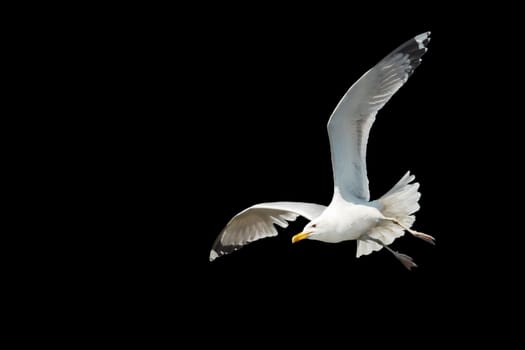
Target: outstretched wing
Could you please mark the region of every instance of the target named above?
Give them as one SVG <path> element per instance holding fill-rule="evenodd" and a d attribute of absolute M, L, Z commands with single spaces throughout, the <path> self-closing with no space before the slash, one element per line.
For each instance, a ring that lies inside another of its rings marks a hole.
<path fill-rule="evenodd" d="M 273 226 L 276 224 L 284 228 L 288 226 L 288 221 L 294 221 L 299 215 L 311 220 L 319 216 L 326 208 L 325 206 L 311 203 L 293 202 L 275 202 L 271 203 L 263 203 L 252 206 L 235 215 L 221 232 L 213 245 L 210 255 L 210 262 L 218 257 L 236 250 L 249 243 L 262 238 L 269 237 L 277 235 L 277 229 Z"/>
<path fill-rule="evenodd" d="M 421 57 L 427 51 L 426 47 L 430 39 L 430 32 L 426 32 L 411 39 L 392 52 L 366 73 L 347 91 L 335 109 L 330 118 L 327 126 L 330 141 L 335 190 L 347 201 L 363 200 L 367 201 L 370 199 L 366 166 L 366 150 L 370 129 L 378 112 L 407 80 L 421 61 Z"/>

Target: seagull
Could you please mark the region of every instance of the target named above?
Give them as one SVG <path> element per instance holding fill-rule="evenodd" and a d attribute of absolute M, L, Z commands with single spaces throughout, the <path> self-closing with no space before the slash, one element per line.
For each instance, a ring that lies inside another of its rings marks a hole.
<path fill-rule="evenodd" d="M 391 253 L 409 270 L 417 266 L 411 257 L 393 250 L 389 246 L 395 239 L 404 235 L 405 231 L 429 243 L 434 244 L 434 237 L 411 229 L 415 219 L 414 213 L 419 210 L 419 183 L 414 182 L 415 176 L 408 172 L 386 193 L 378 199 L 370 201 L 369 185 L 366 166 L 366 149 L 370 130 L 375 120 L 376 114 L 405 83 L 420 63 L 430 40 L 430 31 L 416 36 L 397 48 L 364 74 L 359 80 L 352 85 L 339 102 L 328 121 L 327 127 L 330 144 L 334 184 L 333 198 L 328 206 L 301 202 L 273 202 L 256 204 L 240 212 L 231 219 L 217 237 L 212 247 L 209 257 L 210 261 L 234 251 L 251 242 L 278 234 L 275 225 L 285 228 L 300 215 L 310 221 L 301 232 L 292 237 L 292 244 L 306 239 L 334 243 L 351 240 L 357 240 L 356 258 L 385 248 Z"/>

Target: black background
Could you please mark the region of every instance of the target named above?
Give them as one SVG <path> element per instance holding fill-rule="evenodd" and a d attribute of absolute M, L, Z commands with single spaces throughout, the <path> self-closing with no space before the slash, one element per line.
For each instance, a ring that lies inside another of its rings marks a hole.
<path fill-rule="evenodd" d="M 106 243 L 101 247 L 92 240 L 103 258 L 95 258 L 87 269 L 97 283 L 90 287 L 95 301 L 103 300 L 117 319 L 166 335 L 183 322 L 183 329 L 204 331 L 197 343 L 207 339 L 205 333 L 225 344 L 239 334 L 253 334 L 252 340 L 273 342 L 275 333 L 300 338 L 326 335 L 387 334 L 395 329 L 425 336 L 431 330 L 445 342 L 456 335 L 469 339 L 464 323 L 479 324 L 494 307 L 485 291 L 494 283 L 495 269 L 480 245 L 491 232 L 494 214 L 482 210 L 490 193 L 479 194 L 479 178 L 491 178 L 492 170 L 482 161 L 491 148 L 483 135 L 497 127 L 490 106 L 476 107 L 476 101 L 487 101 L 481 69 L 491 57 L 479 58 L 484 46 L 496 42 L 496 33 L 451 12 L 436 19 L 425 16 L 381 20 L 364 11 L 347 15 L 335 7 L 327 14 L 272 11 L 202 18 L 192 12 L 190 22 L 151 18 L 120 26 L 104 39 L 110 59 L 102 64 L 111 74 L 96 94 L 112 101 L 99 124 L 110 147 L 103 150 L 103 185 L 109 194 L 100 212 L 113 223 L 97 236 Z M 410 273 L 385 250 L 355 259 L 355 242 L 333 244 L 306 241 L 292 245 L 289 239 L 308 222 L 300 218 L 274 238 L 258 241 L 211 263 L 207 260 L 213 241 L 231 217 L 248 206 L 267 201 L 304 201 L 328 205 L 333 187 L 326 123 L 337 102 L 354 81 L 396 47 L 424 31 L 432 31 L 432 41 L 420 67 L 378 115 L 369 139 L 367 163 L 372 198 L 378 198 L 409 169 L 421 184 L 421 205 L 414 228 L 437 238 L 435 247 L 409 236 L 398 239 L 392 247 L 414 258 L 419 267 Z M 393 341 L 418 344 L 401 336 L 392 335 Z M 472 211 L 483 217 L 483 222 L 469 217 Z"/>

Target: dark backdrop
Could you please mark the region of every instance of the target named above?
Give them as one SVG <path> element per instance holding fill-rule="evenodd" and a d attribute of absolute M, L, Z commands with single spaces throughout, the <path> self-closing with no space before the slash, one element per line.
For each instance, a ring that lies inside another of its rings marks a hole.
<path fill-rule="evenodd" d="M 487 199 L 477 193 L 477 178 L 490 176 L 491 169 L 482 166 L 481 157 L 488 145 L 479 136 L 497 125 L 479 122 L 479 115 L 493 115 L 473 102 L 486 99 L 478 68 L 487 62 L 478 60 L 481 46 L 495 42 L 493 32 L 450 15 L 437 20 L 414 16 L 407 20 L 357 21 L 364 14 L 331 18 L 273 13 L 266 16 L 234 16 L 195 20 L 184 24 L 171 21 L 148 21 L 146 35 L 140 27 L 114 46 L 123 57 L 116 80 L 125 87 L 117 93 L 124 110 L 112 126 L 120 136 L 117 153 L 108 162 L 108 167 L 119 169 L 113 183 L 124 206 L 115 209 L 126 228 L 116 225 L 106 252 L 112 264 L 104 265 L 102 279 L 109 284 L 117 310 L 133 320 L 147 318 L 157 332 L 172 331 L 179 317 L 190 330 L 218 330 L 214 335 L 220 343 L 239 334 L 254 334 L 253 339 L 265 339 L 264 334 L 274 332 L 303 337 L 333 326 L 328 332 L 345 336 L 368 331 L 402 330 L 424 335 L 431 329 L 440 334 L 467 336 L 462 323 L 479 319 L 492 308 L 482 294 L 494 275 L 492 265 L 479 247 L 493 221 L 474 222 L 467 213 Z M 355 259 L 355 242 L 333 244 L 305 241 L 292 246 L 289 239 L 308 222 L 300 218 L 274 238 L 257 241 L 212 263 L 207 260 L 213 241 L 231 217 L 248 206 L 266 201 L 302 201 L 329 204 L 332 194 L 332 176 L 326 123 L 337 102 L 356 79 L 399 45 L 423 31 L 432 31 L 432 40 L 421 65 L 407 83 L 379 113 L 369 139 L 367 164 L 372 199 L 382 195 L 408 170 L 417 176 L 422 196 L 414 228 L 437 238 L 435 248 L 408 235 L 395 241 L 394 248 L 413 257 L 419 267 L 410 273 L 385 250 Z"/>

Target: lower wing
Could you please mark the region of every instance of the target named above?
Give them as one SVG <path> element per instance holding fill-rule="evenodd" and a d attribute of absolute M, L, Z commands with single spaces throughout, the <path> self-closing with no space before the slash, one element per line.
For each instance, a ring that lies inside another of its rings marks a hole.
<path fill-rule="evenodd" d="M 319 216 L 326 208 L 325 206 L 316 204 L 299 202 L 274 202 L 270 203 L 263 203 L 252 206 L 235 215 L 221 232 L 214 243 L 209 258 L 211 262 L 218 257 L 229 253 L 236 250 L 249 243 L 259 239 L 274 236 L 278 234 L 274 224 L 284 228 L 288 226 L 288 221 L 294 221 L 298 216 L 302 216 L 307 219 L 311 220 Z"/>

